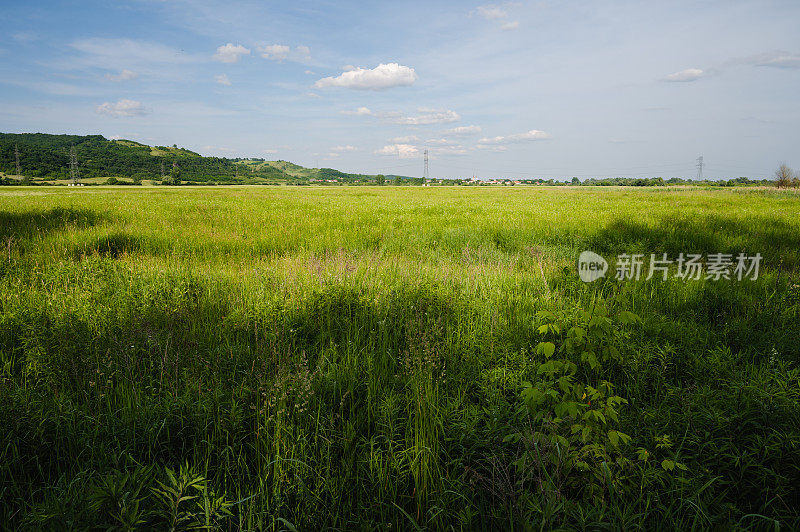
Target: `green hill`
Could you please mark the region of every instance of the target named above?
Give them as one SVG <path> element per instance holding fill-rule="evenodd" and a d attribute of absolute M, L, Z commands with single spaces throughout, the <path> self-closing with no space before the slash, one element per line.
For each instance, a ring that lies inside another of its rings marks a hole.
<path fill-rule="evenodd" d="M 14 134 L 0 133 L 0 171 L 8 175 L 16 175 L 15 148 L 18 152 L 22 176 L 35 180 L 56 180 L 69 178 L 70 149 L 74 145 L 81 178 L 113 177 L 137 180 L 159 180 L 163 174 L 169 175 L 175 167 L 183 181 L 233 183 L 254 183 L 287 180 L 280 171 L 272 167 L 264 167 L 251 172 L 230 158 L 206 157 L 184 148 L 161 146 L 150 146 L 129 140 L 109 140 L 100 135 L 56 135 L 37 133 Z"/>
<path fill-rule="evenodd" d="M 282 175 L 288 178 L 295 178 L 303 180 L 307 180 L 311 183 L 318 182 L 327 182 L 332 181 L 352 183 L 375 182 L 376 175 L 372 174 L 347 173 L 331 168 L 307 168 L 284 160 L 271 161 L 255 158 L 248 159 L 234 159 L 234 161 L 255 172 L 270 168 L 278 171 Z M 396 176 L 385 176 L 386 180 L 394 179 Z M 402 179 L 413 179 L 405 176 L 398 176 Z"/>
<path fill-rule="evenodd" d="M 20 134 L 0 133 L 0 172 L 7 175 L 17 175 L 15 150 L 19 152 L 20 174 L 34 182 L 41 181 L 66 180 L 70 178 L 70 148 L 75 148 L 81 178 L 89 182 L 103 182 L 105 178 L 112 177 L 133 180 L 160 180 L 162 176 L 177 172 L 180 180 L 186 182 L 232 184 L 258 184 L 279 183 L 300 184 L 323 183 L 366 183 L 375 181 L 375 175 L 345 173 L 331 168 L 308 168 L 286 161 L 267 161 L 263 159 L 233 159 L 203 156 L 198 153 L 176 146 L 151 146 L 127 139 L 110 140 L 100 135 L 57 135 L 38 133 L 26 133 Z"/>

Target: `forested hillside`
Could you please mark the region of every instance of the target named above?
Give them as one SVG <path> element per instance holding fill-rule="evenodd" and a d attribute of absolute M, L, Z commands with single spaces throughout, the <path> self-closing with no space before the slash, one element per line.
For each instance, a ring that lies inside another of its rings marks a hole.
<path fill-rule="evenodd" d="M 174 167 L 182 180 L 202 182 L 237 182 L 256 177 L 263 178 L 276 178 L 281 176 L 281 172 L 270 166 L 251 171 L 229 159 L 214 157 L 205 157 L 188 150 L 174 147 L 158 146 L 153 147 L 127 140 L 109 140 L 100 135 L 55 135 L 36 133 L 14 134 L 0 133 L 0 172 L 16 175 L 15 147 L 18 152 L 21 172 L 23 176 L 32 178 L 69 179 L 70 147 L 75 146 L 80 176 L 84 178 L 107 176 L 122 177 L 137 179 L 159 179 L 163 175 L 172 174 Z"/>

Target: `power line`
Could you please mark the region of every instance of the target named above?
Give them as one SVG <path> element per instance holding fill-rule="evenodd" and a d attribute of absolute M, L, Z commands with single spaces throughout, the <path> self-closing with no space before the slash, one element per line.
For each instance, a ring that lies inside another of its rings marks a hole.
<path fill-rule="evenodd" d="M 697 167 L 698 171 L 697 178 L 698 180 L 702 180 L 703 173 L 704 159 L 702 155 L 698 157 L 697 162 Z"/>
<path fill-rule="evenodd" d="M 425 180 L 429 179 L 429 153 L 427 149 L 425 149 L 424 152 L 424 173 L 423 177 Z"/>
<path fill-rule="evenodd" d="M 19 158 L 19 154 L 18 145 L 15 144 L 15 152 L 16 172 L 17 176 L 21 176 L 21 168 Z"/>

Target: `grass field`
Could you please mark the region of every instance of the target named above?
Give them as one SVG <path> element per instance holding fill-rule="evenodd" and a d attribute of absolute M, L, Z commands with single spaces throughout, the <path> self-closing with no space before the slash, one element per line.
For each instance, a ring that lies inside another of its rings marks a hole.
<path fill-rule="evenodd" d="M 0 191 L 0 521 L 10 529 L 183 528 L 200 525 L 224 529 L 578 529 L 799 528 L 800 520 L 800 194 L 765 190 L 672 188 L 244 187 L 6 188 Z M 587 248 L 610 258 L 622 253 L 761 253 L 763 260 L 758 281 L 617 280 L 612 275 L 588 285 L 578 280 L 576 258 Z"/>

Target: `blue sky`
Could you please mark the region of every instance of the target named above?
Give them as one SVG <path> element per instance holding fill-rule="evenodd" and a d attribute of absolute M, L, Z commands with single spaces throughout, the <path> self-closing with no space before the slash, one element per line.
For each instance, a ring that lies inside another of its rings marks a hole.
<path fill-rule="evenodd" d="M 703 154 L 709 177 L 768 177 L 781 161 L 800 167 L 800 3 L 796 0 L 661 2 L 587 0 L 489 3 L 471 2 L 236 2 L 120 0 L 113 2 L 5 2 L 0 27 L 0 131 L 96 134 L 154 144 L 178 144 L 207 155 L 263 157 L 357 172 L 422 175 L 422 150 L 429 149 L 432 177 L 515 177 L 696 176 L 695 159 Z"/>

